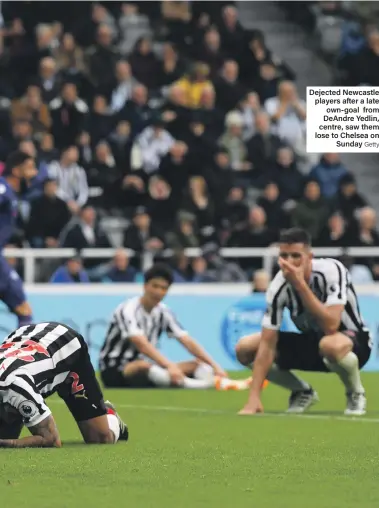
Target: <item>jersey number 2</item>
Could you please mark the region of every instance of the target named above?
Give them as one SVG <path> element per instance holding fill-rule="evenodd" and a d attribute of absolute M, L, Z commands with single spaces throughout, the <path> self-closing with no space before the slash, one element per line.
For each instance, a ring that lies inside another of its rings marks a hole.
<path fill-rule="evenodd" d="M 75 372 L 70 372 L 69 377 L 73 379 L 72 384 L 71 392 L 73 395 L 84 390 L 84 386 L 83 384 L 79 384 L 79 375 Z"/>
<path fill-rule="evenodd" d="M 14 342 L 5 343 L 0 346 L 0 351 L 5 351 L 9 349 L 4 355 L 5 358 L 16 358 L 26 362 L 34 362 L 35 360 L 34 355 L 38 353 L 45 355 L 46 357 L 50 357 L 48 351 L 40 344 L 31 340 L 25 340 L 25 341 L 13 343 Z"/>

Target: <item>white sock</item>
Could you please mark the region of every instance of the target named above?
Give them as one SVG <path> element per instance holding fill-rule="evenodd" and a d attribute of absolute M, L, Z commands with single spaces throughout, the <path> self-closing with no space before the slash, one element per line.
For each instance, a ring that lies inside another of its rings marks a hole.
<path fill-rule="evenodd" d="M 184 377 L 182 388 L 189 389 L 205 389 L 212 388 L 216 385 L 215 384 L 213 376 L 207 379 L 193 379 L 186 377 Z"/>
<path fill-rule="evenodd" d="M 209 365 L 201 362 L 195 370 L 194 374 L 194 378 L 200 380 L 209 380 L 214 377 L 214 372 L 213 368 Z"/>
<path fill-rule="evenodd" d="M 282 370 L 274 363 L 273 363 L 266 377 L 266 379 L 275 384 L 291 391 L 292 392 L 307 390 L 311 388 L 309 384 L 297 377 L 296 375 L 289 371 Z"/>
<path fill-rule="evenodd" d="M 337 362 L 332 362 L 324 357 L 324 362 L 330 371 L 335 372 L 339 377 L 346 388 L 346 391 L 349 393 L 353 392 L 358 393 L 364 393 L 365 391 L 361 381 L 359 367 L 359 361 L 355 353 L 349 352 L 346 356 Z"/>
<path fill-rule="evenodd" d="M 118 441 L 120 433 L 120 426 L 119 421 L 116 415 L 112 414 L 107 414 L 108 424 L 111 431 L 113 432 L 114 436 L 114 444 Z"/>
<path fill-rule="evenodd" d="M 148 377 L 151 382 L 155 385 L 161 387 L 169 387 L 171 384 L 171 379 L 169 374 L 167 370 L 157 365 L 152 365 L 148 372 Z"/>

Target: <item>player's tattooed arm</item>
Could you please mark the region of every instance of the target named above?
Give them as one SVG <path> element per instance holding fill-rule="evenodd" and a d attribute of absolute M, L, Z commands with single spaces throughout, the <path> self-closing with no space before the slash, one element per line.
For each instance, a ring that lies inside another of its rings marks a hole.
<path fill-rule="evenodd" d="M 61 443 L 58 431 L 53 417 L 50 415 L 38 424 L 32 427 L 29 427 L 29 431 L 31 432 L 32 436 L 25 437 L 20 439 L 0 439 L 0 448 L 18 448 L 41 447 L 61 447 Z"/>

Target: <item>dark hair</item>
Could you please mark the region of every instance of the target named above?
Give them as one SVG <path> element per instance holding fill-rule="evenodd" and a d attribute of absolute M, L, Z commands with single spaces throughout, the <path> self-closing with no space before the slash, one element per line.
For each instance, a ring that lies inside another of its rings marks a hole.
<path fill-rule="evenodd" d="M 301 228 L 292 228 L 281 231 L 279 239 L 279 243 L 292 244 L 301 243 L 307 246 L 311 246 L 311 238 L 308 232 Z"/>
<path fill-rule="evenodd" d="M 13 169 L 21 165 L 26 161 L 29 159 L 32 159 L 32 157 L 24 152 L 20 150 L 15 150 L 17 151 L 12 152 L 8 157 L 5 164 L 4 176 L 8 176 L 12 174 Z"/>
<path fill-rule="evenodd" d="M 144 282 L 146 283 L 153 279 L 158 278 L 164 279 L 170 286 L 173 282 L 173 275 L 171 270 L 169 266 L 162 263 L 158 263 L 154 265 L 144 273 Z"/>

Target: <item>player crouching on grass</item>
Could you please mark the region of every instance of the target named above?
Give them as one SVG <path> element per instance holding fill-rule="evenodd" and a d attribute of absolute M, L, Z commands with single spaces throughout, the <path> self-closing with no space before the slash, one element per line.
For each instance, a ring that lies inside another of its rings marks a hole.
<path fill-rule="evenodd" d="M 180 325 L 169 308 L 162 301 L 166 295 L 173 281 L 172 271 L 165 264 L 156 264 L 144 274 L 144 290 L 142 296 L 132 298 L 121 304 L 115 309 L 100 356 L 101 379 L 106 387 L 146 388 L 151 387 L 175 387 L 189 389 L 199 389 L 216 388 L 222 390 L 237 390 L 248 389 L 252 379 L 237 381 L 230 380 L 225 372 L 197 342 Z M 177 339 L 196 359 L 177 363 L 170 362 L 158 349 L 160 336 L 164 332 Z"/>
<path fill-rule="evenodd" d="M 48 447 L 61 447 L 61 440 L 52 414 L 44 400 L 55 391 L 62 398 L 76 421 L 86 444 L 112 444 L 119 440 L 128 440 L 128 429 L 109 402 L 105 402 L 89 357 L 88 348 L 82 336 L 69 327 L 55 322 L 24 326 L 11 333 L 0 346 L 0 447 L 7 448 Z M 19 438 L 22 429 L 25 424 L 32 435 L 27 437 Z"/>
<path fill-rule="evenodd" d="M 347 402 L 346 415 L 360 416 L 366 414 L 366 398 L 359 371 L 368 361 L 371 351 L 371 338 L 360 314 L 357 297 L 347 269 L 339 261 L 332 259 L 313 259 L 310 238 L 305 230 L 295 228 L 282 232 L 279 244 L 279 263 L 280 269 L 267 290 L 267 309 L 262 324 L 262 332 L 242 338 L 236 346 L 237 357 L 243 365 L 248 366 L 254 362 L 254 376 L 248 402 L 239 414 L 248 415 L 264 411 L 260 399 L 261 386 L 265 379 L 291 391 L 288 413 L 301 413 L 318 400 L 318 396 L 311 386 L 291 372 L 292 369 L 320 372 L 333 372 L 338 375 L 346 389 Z M 280 328 L 284 308 L 288 308 L 294 323 L 301 333 L 281 332 Z"/>

